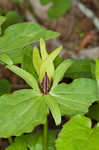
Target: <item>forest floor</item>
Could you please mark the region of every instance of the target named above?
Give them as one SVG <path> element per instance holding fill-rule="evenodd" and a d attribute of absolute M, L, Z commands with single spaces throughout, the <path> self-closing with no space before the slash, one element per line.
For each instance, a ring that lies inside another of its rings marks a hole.
<path fill-rule="evenodd" d="M 36 9 L 35 16 L 36 17 L 31 18 L 30 16 L 26 14 L 26 21 L 34 21 L 47 28 L 60 33 L 61 34 L 59 38 L 47 41 L 47 46 L 48 50 L 52 50 L 60 45 L 63 45 L 63 50 L 60 55 L 65 59 L 68 58 L 89 58 L 94 59 L 96 55 L 98 58 L 99 56 L 99 32 L 92 20 L 91 20 L 84 14 L 81 11 L 75 4 L 75 6 L 73 5 L 69 11 L 60 18 L 56 20 L 51 20 L 47 18 L 44 10 L 38 7 L 38 5 L 35 5 L 36 8 L 34 10 Z M 0 66 L 0 78 L 5 78 L 11 81 L 12 89 L 13 91 L 19 89 L 28 88 L 24 81 L 13 73 L 6 69 L 1 65 Z M 97 18 L 99 18 L 99 4 L 98 0 L 81 0 L 82 4 L 88 8 L 94 13 Z M 0 9 L 4 9 L 7 12 L 16 8 L 13 3 L 9 0 L 0 0 Z M 5 148 L 8 144 L 7 140 L 1 139 L 0 140 L 0 150 L 5 150 Z M 23 8 L 19 6 L 18 7 L 17 11 L 18 10 L 21 15 Z M 36 12 L 38 12 L 39 10 L 39 13 Z M 44 15 L 44 19 L 43 17 Z"/>

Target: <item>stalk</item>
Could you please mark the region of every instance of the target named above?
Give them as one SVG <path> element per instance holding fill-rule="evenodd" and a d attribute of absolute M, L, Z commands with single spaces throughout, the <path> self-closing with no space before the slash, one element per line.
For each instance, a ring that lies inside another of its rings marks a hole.
<path fill-rule="evenodd" d="M 12 137 L 10 137 L 9 136 L 8 141 L 10 145 L 14 142 L 13 141 Z"/>
<path fill-rule="evenodd" d="M 46 118 L 46 123 L 44 124 L 43 133 L 43 150 L 48 150 L 48 122 Z"/>

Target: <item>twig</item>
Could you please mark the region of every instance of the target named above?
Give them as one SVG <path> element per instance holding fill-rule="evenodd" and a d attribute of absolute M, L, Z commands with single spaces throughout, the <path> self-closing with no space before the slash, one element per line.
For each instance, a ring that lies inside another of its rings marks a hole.
<path fill-rule="evenodd" d="M 97 29 L 98 31 L 99 29 L 99 18 L 95 16 L 95 14 L 88 8 L 83 4 L 80 2 L 78 1 L 80 0 L 72 0 L 70 1 L 74 4 L 72 5 L 75 5 L 80 9 L 82 13 L 88 17 L 88 18 L 92 20 L 93 23 Z"/>

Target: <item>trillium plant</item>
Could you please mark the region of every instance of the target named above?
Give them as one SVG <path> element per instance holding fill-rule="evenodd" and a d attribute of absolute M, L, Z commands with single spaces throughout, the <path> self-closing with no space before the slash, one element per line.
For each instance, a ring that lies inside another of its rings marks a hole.
<path fill-rule="evenodd" d="M 20 68 L 13 64 L 13 62 L 9 57 L 9 56 L 5 54 L 1 54 L 0 56 L 0 60 L 1 60 L 3 64 L 5 64 L 7 68 L 18 75 L 25 80 L 25 81 L 30 87 L 30 89 L 24 89 L 16 91 L 10 94 L 6 94 L 0 97 L 0 137 L 4 138 L 8 138 L 12 136 L 19 136 L 25 133 L 30 133 L 37 126 L 41 124 L 43 124 L 44 125 L 43 130 L 44 130 L 43 143 L 43 150 L 47 150 L 48 148 L 48 125 L 47 116 L 49 115 L 50 111 L 52 115 L 56 125 L 57 126 L 61 124 L 61 116 L 68 115 L 72 117 L 73 116 L 78 115 L 82 115 L 88 112 L 88 109 L 91 104 L 98 99 L 98 95 L 97 84 L 96 80 L 95 80 L 84 78 L 75 79 L 71 84 L 61 83 L 60 81 L 63 79 L 64 75 L 68 69 L 69 69 L 73 62 L 73 60 L 69 59 L 65 60 L 60 64 L 56 67 L 54 66 L 56 58 L 59 54 L 61 52 L 62 48 L 61 46 L 50 53 L 48 53 L 46 47 L 45 43 L 43 39 L 40 39 L 40 51 L 35 45 L 33 48 L 33 57 L 32 62 L 37 76 L 33 76 L 33 74 L 26 71 L 21 68 Z"/>

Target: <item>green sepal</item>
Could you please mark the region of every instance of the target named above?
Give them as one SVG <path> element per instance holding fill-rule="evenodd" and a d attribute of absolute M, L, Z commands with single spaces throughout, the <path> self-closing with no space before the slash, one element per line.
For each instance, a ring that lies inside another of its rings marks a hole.
<path fill-rule="evenodd" d="M 47 59 L 48 55 L 46 48 L 45 41 L 42 39 L 40 39 L 40 47 L 42 60 L 43 60 Z"/>
<path fill-rule="evenodd" d="M 58 125 L 61 123 L 61 114 L 59 105 L 56 100 L 57 99 L 53 99 L 55 98 L 49 95 L 48 96 L 47 94 L 46 99 L 45 101 L 48 106 L 49 110 L 50 110 L 57 126 Z"/>
<path fill-rule="evenodd" d="M 25 80 L 28 85 L 37 91 L 40 91 L 38 85 L 37 81 L 36 80 L 33 75 L 18 67 L 14 65 L 8 65 L 7 68 L 18 75 Z"/>
<path fill-rule="evenodd" d="M 10 57 L 4 54 L 2 54 L 1 56 L 0 54 L 0 59 L 3 63 L 7 64 L 6 68 L 7 68 L 18 75 L 25 80 L 28 85 L 29 85 L 37 91 L 40 91 L 38 85 L 37 81 L 36 80 L 33 75 L 22 69 L 14 65 L 13 66 L 13 61 L 9 58 Z"/>
<path fill-rule="evenodd" d="M 52 89 L 54 89 L 57 85 L 59 82 L 59 80 L 60 82 L 68 68 L 71 66 L 72 62 L 73 61 L 69 59 L 64 61 L 56 68 L 54 78 Z"/>
<path fill-rule="evenodd" d="M 8 55 L 4 54 L 1 54 L 0 57 L 0 61 L 1 61 L 6 64 L 9 65 L 13 65 L 13 62 Z"/>
<path fill-rule="evenodd" d="M 40 73 L 40 69 L 42 62 L 39 52 L 38 48 L 35 46 L 33 49 L 33 64 L 38 75 L 38 77 Z"/>

